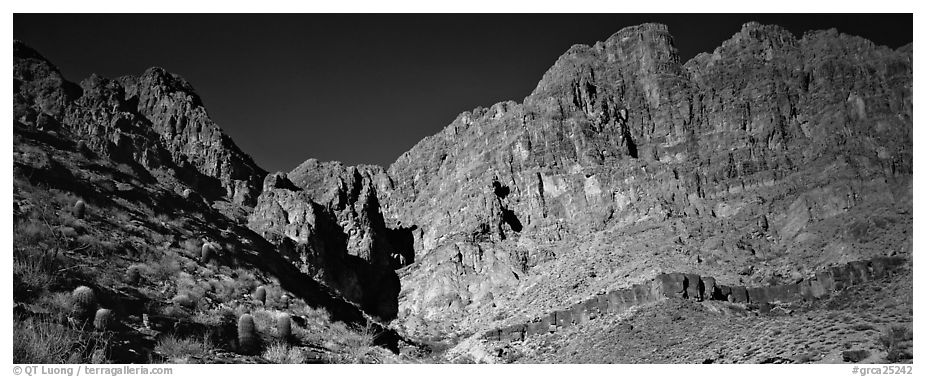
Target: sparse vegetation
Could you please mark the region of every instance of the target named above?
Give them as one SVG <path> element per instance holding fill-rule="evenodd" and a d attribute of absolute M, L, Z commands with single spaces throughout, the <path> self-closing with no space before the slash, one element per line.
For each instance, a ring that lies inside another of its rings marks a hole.
<path fill-rule="evenodd" d="M 66 324 L 57 323 L 50 320 L 32 317 L 28 318 L 16 317 L 13 323 L 13 362 L 20 364 L 54 364 L 100 362 L 104 360 L 110 344 L 109 336 L 101 333 L 87 333 Z"/>
<path fill-rule="evenodd" d="M 296 348 L 293 348 L 286 344 L 281 342 L 277 342 L 269 346 L 262 355 L 262 357 L 273 363 L 280 364 L 302 364 L 306 362 L 306 358 L 303 352 Z"/>
<path fill-rule="evenodd" d="M 154 351 L 168 359 L 183 359 L 192 356 L 201 356 L 213 350 L 214 347 L 208 338 L 179 337 L 172 334 L 169 334 L 160 338 L 155 346 Z"/>
<path fill-rule="evenodd" d="M 189 293 L 180 293 L 173 297 L 172 300 L 173 303 L 187 309 L 191 309 L 195 308 L 196 304 L 194 300 L 191 297 Z"/>
<path fill-rule="evenodd" d="M 886 353 L 885 359 L 890 362 L 899 362 L 905 360 L 912 359 L 912 352 L 908 351 L 912 345 L 913 333 L 907 326 L 892 326 L 889 328 L 885 329 L 878 339 L 878 341 Z"/>

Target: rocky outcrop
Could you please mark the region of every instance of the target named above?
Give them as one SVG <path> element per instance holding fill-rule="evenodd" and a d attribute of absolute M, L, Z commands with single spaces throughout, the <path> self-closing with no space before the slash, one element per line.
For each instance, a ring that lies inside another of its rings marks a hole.
<path fill-rule="evenodd" d="M 768 305 L 825 298 L 852 285 L 858 285 L 872 280 L 886 277 L 901 267 L 906 261 L 901 258 L 880 257 L 869 260 L 854 261 L 844 265 L 835 265 L 822 270 L 811 278 L 791 284 L 754 287 L 715 285 L 714 278 L 685 273 L 665 273 L 658 275 L 651 281 L 626 288 L 598 294 L 564 309 L 556 310 L 529 322 L 509 325 L 482 333 L 481 337 L 486 340 L 507 342 L 524 340 L 528 336 L 544 334 L 587 322 L 605 313 L 622 313 L 634 307 L 666 299 L 684 299 L 700 301 L 719 300 L 734 303 L 757 305 L 761 310 L 768 311 Z"/>
<path fill-rule="evenodd" d="M 779 27 L 750 23 L 716 50 L 681 63 L 666 25 L 648 24 L 622 29 L 601 43 L 573 46 L 547 71 L 534 91 L 521 103 L 505 102 L 463 113 L 438 134 L 424 139 L 387 169 L 392 188 L 380 193 L 386 217 L 418 228 L 421 235 L 414 268 L 403 274 L 402 313 L 440 322 L 478 311 L 488 317 L 496 315 L 490 304 L 535 300 L 522 284 L 531 274 L 574 277 L 553 279 L 559 295 L 568 295 L 585 277 L 574 274 L 600 261 L 577 258 L 579 248 L 589 250 L 585 257 L 615 252 L 623 258 L 711 271 L 726 279 L 737 275 L 742 267 L 774 259 L 778 263 L 747 275 L 758 280 L 834 262 L 880 255 L 885 248 L 894 253 L 906 253 L 910 226 L 909 206 L 912 171 L 912 60 L 909 49 L 894 50 L 833 31 L 811 32 L 799 38 Z M 847 224 L 867 216 L 874 209 L 888 218 L 879 236 L 865 238 L 845 237 Z M 608 274 L 595 274 L 600 284 L 642 277 L 649 272 L 635 263 L 607 266 Z M 638 249 L 600 249 L 600 239 L 617 235 L 631 245 L 649 245 Z M 476 299 L 484 286 L 492 286 L 493 300 Z M 666 236 L 651 240 L 650 229 L 669 229 Z M 492 261 L 481 263 L 488 249 Z"/>
<path fill-rule="evenodd" d="M 302 272 L 308 274 L 338 290 L 345 298 L 362 306 L 367 312 L 385 320 L 394 319 L 397 313 L 397 297 L 400 289 L 398 278 L 390 264 L 385 229 L 377 204 L 374 192 L 356 187 L 343 186 L 327 198 L 319 192 L 298 187 L 284 173 L 273 173 L 266 177 L 263 188 L 252 213 L 248 216 L 248 227 L 276 245 L 282 254 Z M 326 200 L 322 205 L 315 200 Z"/>
<path fill-rule="evenodd" d="M 75 143 L 81 142 L 92 151 L 121 162 L 139 164 L 165 183 L 177 186 L 178 194 L 189 186 L 210 200 L 225 197 L 236 204 L 253 205 L 260 190 L 260 185 L 266 173 L 234 144 L 209 117 L 201 101 L 187 81 L 160 68 L 151 68 L 139 76 L 128 76 L 113 80 L 94 75 L 82 81 L 79 86 L 65 80 L 57 68 L 36 52 L 18 41 L 14 41 L 14 119 L 18 126 L 70 134 Z"/>
<path fill-rule="evenodd" d="M 381 209 L 378 193 L 390 190 L 393 182 L 381 167 L 369 165 L 353 166 L 345 166 L 339 162 L 320 162 L 311 158 L 287 174 L 295 185 L 303 189 L 308 197 L 331 211 L 335 215 L 337 223 L 347 236 L 347 246 L 348 254 L 358 257 L 372 265 L 386 267 L 401 264 L 395 254 L 402 255 L 408 265 L 414 260 L 414 240 L 402 242 L 392 237 L 390 230 L 398 230 L 402 224 L 395 224 L 394 229 L 387 228 Z"/>

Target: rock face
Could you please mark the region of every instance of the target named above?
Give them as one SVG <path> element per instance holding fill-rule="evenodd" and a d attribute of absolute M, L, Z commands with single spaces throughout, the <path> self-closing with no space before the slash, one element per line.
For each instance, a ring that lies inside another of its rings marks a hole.
<path fill-rule="evenodd" d="M 528 336 L 552 332 L 586 322 L 604 313 L 621 313 L 631 308 L 666 299 L 709 300 L 726 300 L 731 302 L 758 306 L 760 311 L 765 307 L 776 304 L 815 300 L 828 297 L 845 288 L 879 278 L 884 278 L 902 268 L 907 262 L 901 258 L 880 257 L 870 260 L 854 261 L 844 265 L 830 266 L 811 278 L 795 284 L 754 287 L 731 287 L 713 284 L 714 278 L 686 273 L 665 273 L 657 275 L 652 281 L 594 296 L 564 309 L 556 310 L 526 323 L 519 323 L 483 332 L 481 336 L 486 340 L 507 342 L 522 340 Z M 735 296 L 730 292 L 737 292 L 743 296 Z"/>
<path fill-rule="evenodd" d="M 150 171 L 161 181 L 175 183 L 179 194 L 187 185 L 208 199 L 223 197 L 236 204 L 253 205 L 260 191 L 260 185 L 266 173 L 235 145 L 208 116 L 202 102 L 187 81 L 160 68 L 151 68 L 139 76 L 127 76 L 112 80 L 94 75 L 82 81 L 79 86 L 65 80 L 56 67 L 35 51 L 14 40 L 14 118 L 18 126 L 72 134 L 75 143 L 80 142 L 94 152 L 121 162 L 139 164 Z"/>
<path fill-rule="evenodd" d="M 894 50 L 832 30 L 807 33 L 799 38 L 779 27 L 750 23 L 715 50 L 681 63 L 666 25 L 648 24 L 625 28 L 593 46 L 574 45 L 544 74 L 534 91 L 520 103 L 508 101 L 462 113 L 440 133 L 422 140 L 386 169 L 310 160 L 290 172 L 267 175 L 212 122 L 188 82 L 159 68 L 114 80 L 93 76 L 76 85 L 66 81 L 52 64 L 27 47 L 14 41 L 14 126 L 66 133 L 83 142 L 71 147 L 139 165 L 187 199 L 199 195 L 249 206 L 248 227 L 274 244 L 299 274 L 311 274 L 381 319 L 399 318 L 398 325 L 411 335 L 454 332 L 469 333 L 511 318 L 529 319 L 541 313 L 555 313 L 540 323 L 524 322 L 502 333 L 515 337 L 550 326 L 587 321 L 603 311 L 657 298 L 647 282 L 659 271 L 689 271 L 659 277 L 666 296 L 743 301 L 819 293 L 877 272 L 879 256 L 910 256 L 912 242 L 912 45 Z M 871 259 L 869 265 L 819 271 L 822 266 Z M 592 296 L 596 298 L 565 310 L 561 305 Z M 615 287 L 636 284 L 615 294 Z"/>
<path fill-rule="evenodd" d="M 681 265 L 729 279 L 743 266 L 768 261 L 748 277 L 761 280 L 837 261 L 889 252 L 904 253 L 909 242 L 912 163 L 912 60 L 909 48 L 894 50 L 830 30 L 808 33 L 799 39 L 780 27 L 750 23 L 712 53 L 701 54 L 686 63 L 680 62 L 666 25 L 648 24 L 626 28 L 594 46 L 576 45 L 561 56 L 523 103 L 505 102 L 463 113 L 441 132 L 420 142 L 387 169 L 392 189 L 379 192 L 387 217 L 419 229 L 415 266 L 403 273 L 402 313 L 409 318 L 441 322 L 470 313 L 506 316 L 491 305 L 535 300 L 538 296 L 565 298 L 650 273 L 653 268 Z M 870 226 L 869 211 L 878 213 L 877 237 L 855 237 L 845 224 L 857 221 Z M 549 286 L 535 289 L 534 275 Z M 605 269 L 585 276 L 588 268 Z"/>
<path fill-rule="evenodd" d="M 368 312 L 382 319 L 390 320 L 396 317 L 399 290 L 399 278 L 393 270 L 392 260 L 389 255 L 393 251 L 373 187 L 355 168 L 343 169 L 340 165 L 328 164 L 320 165 L 313 161 L 310 169 L 305 163 L 288 175 L 279 172 L 268 175 L 253 211 L 248 218 L 248 227 L 278 246 L 282 254 L 302 271 L 338 290 L 345 298 L 359 304 Z M 299 188 L 288 176 L 297 177 L 300 185 L 321 181 Z"/>

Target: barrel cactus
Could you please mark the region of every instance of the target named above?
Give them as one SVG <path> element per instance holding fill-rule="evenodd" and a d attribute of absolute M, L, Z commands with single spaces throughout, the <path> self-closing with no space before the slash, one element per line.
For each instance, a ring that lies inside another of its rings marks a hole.
<path fill-rule="evenodd" d="M 111 309 L 100 308 L 102 309 L 98 309 L 95 315 L 93 324 L 95 329 L 101 331 L 109 330 L 111 328 L 113 315 Z"/>
<path fill-rule="evenodd" d="M 258 343 L 259 339 L 256 331 L 253 317 L 249 314 L 243 314 L 238 321 L 238 336 L 239 352 L 243 354 L 255 354 L 258 350 Z"/>
<path fill-rule="evenodd" d="M 290 314 L 283 313 L 277 320 L 277 326 L 278 334 L 281 339 L 285 341 L 291 338 L 292 332 L 292 322 Z"/>
<path fill-rule="evenodd" d="M 96 295 L 92 289 L 86 286 L 79 286 L 73 291 L 71 296 L 72 302 L 72 315 L 77 319 L 83 321 L 89 320 L 95 312 L 97 305 Z"/>
<path fill-rule="evenodd" d="M 204 242 L 202 246 L 201 255 L 201 263 L 207 264 L 216 257 L 216 252 L 215 247 L 212 243 Z"/>
<path fill-rule="evenodd" d="M 86 213 L 86 205 L 84 201 L 82 200 L 78 200 L 75 204 L 73 209 L 73 213 L 75 217 L 79 219 L 83 219 Z"/>
<path fill-rule="evenodd" d="M 264 286 L 260 286 L 258 287 L 257 287 L 254 293 L 254 299 L 258 300 L 262 304 L 266 304 L 266 290 Z"/>

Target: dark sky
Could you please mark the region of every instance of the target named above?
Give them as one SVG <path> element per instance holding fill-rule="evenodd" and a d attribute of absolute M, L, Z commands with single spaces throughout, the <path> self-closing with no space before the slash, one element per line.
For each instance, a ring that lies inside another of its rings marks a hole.
<path fill-rule="evenodd" d="M 506 100 L 520 101 L 532 91 L 544 72 L 573 44 L 590 44 L 603 40 L 621 28 L 645 22 L 667 23 L 684 62 L 700 52 L 711 51 L 749 20 L 781 25 L 799 36 L 808 30 L 835 28 L 844 33 L 858 35 L 895 48 L 912 41 L 913 15 L 702 15 L 584 14 L 470 15 L 466 14 L 362 15 L 301 14 L 221 15 L 15 14 L 14 37 L 29 44 L 57 65 L 69 80 L 77 82 L 95 72 L 107 77 L 137 74 L 152 66 L 160 66 L 191 81 L 214 119 L 260 165 L 269 171 L 290 170 L 308 158 L 339 160 L 349 164 L 372 163 L 386 166 L 424 137 L 438 132 L 462 112 Z"/>

